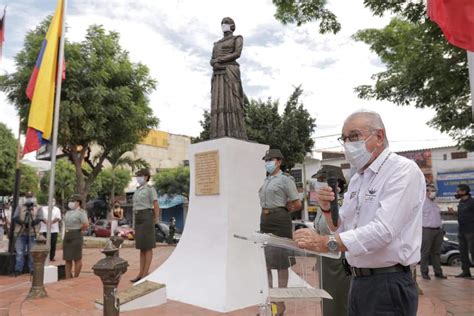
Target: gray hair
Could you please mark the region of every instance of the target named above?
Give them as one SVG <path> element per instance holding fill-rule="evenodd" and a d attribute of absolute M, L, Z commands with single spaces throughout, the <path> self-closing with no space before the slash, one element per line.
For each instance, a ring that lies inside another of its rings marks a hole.
<path fill-rule="evenodd" d="M 379 130 L 383 130 L 385 138 L 384 139 L 384 148 L 387 148 L 389 145 L 385 127 L 383 122 L 380 116 L 377 112 L 364 109 L 362 109 L 354 112 L 348 116 L 344 122 L 344 124 L 349 121 L 357 117 L 361 117 L 362 116 L 365 120 L 368 128 L 372 131 Z"/>

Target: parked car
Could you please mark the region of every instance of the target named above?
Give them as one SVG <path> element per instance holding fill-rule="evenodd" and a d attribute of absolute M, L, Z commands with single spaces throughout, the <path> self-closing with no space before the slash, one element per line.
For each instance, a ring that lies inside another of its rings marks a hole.
<path fill-rule="evenodd" d="M 111 224 L 108 220 L 104 219 L 99 219 L 93 226 L 91 235 L 95 237 L 106 237 L 106 238 L 111 236 Z M 120 220 L 116 229 L 113 235 L 118 235 L 126 239 L 130 240 L 134 240 L 134 229 L 129 226 L 128 225 L 126 220 Z"/>
<path fill-rule="evenodd" d="M 454 242 L 458 243 L 458 221 L 456 220 L 446 220 L 442 221 L 441 227 L 445 232 L 445 240 L 453 241 Z"/>
<path fill-rule="evenodd" d="M 180 239 L 181 235 L 181 233 L 177 232 L 176 233 L 174 217 L 171 222 L 157 221 L 155 224 L 155 231 L 156 241 L 159 242 L 165 242 L 169 244 L 171 244 L 178 243 Z"/>
<path fill-rule="evenodd" d="M 104 219 L 99 219 L 101 220 L 98 220 L 93 224 L 92 233 L 91 235 L 95 237 L 110 237 L 111 224 L 108 220 Z"/>
<path fill-rule="evenodd" d="M 460 266 L 461 264 L 460 258 L 459 245 L 455 242 L 447 240 L 443 240 L 441 247 L 440 256 L 440 260 L 442 265 L 443 264 L 451 266 Z"/>

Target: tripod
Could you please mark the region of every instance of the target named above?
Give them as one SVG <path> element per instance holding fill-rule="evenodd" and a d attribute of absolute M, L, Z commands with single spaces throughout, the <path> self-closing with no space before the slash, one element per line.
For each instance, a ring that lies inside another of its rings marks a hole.
<path fill-rule="evenodd" d="M 25 257 L 28 261 L 29 272 L 32 273 L 32 259 L 30 253 L 31 247 L 34 243 L 34 236 L 36 236 L 35 223 L 32 212 L 33 212 L 33 205 L 27 205 L 24 219 L 20 223 L 17 219 L 14 225 L 21 225 L 21 228 L 15 236 L 14 241 L 16 255 L 15 266 L 15 275 L 21 274 L 24 270 Z M 33 229 L 33 235 L 31 235 L 31 229 Z"/>

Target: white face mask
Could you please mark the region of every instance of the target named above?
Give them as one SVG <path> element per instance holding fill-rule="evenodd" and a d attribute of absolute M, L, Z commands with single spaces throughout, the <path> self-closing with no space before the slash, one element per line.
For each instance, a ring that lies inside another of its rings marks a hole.
<path fill-rule="evenodd" d="M 428 196 L 430 199 L 435 199 L 436 197 L 436 192 L 430 192 L 429 191 Z"/>
<path fill-rule="evenodd" d="M 145 182 L 145 178 L 143 176 L 139 176 L 138 178 L 137 176 L 137 182 L 141 187 Z"/>
<path fill-rule="evenodd" d="M 372 135 L 371 135 L 365 140 L 344 143 L 345 155 L 346 158 L 352 166 L 353 166 L 359 171 L 368 163 L 372 156 L 372 153 L 368 151 L 366 147 L 366 143 Z"/>
<path fill-rule="evenodd" d="M 231 25 L 229 24 L 223 23 L 225 24 L 221 24 L 222 33 L 223 31 L 224 33 L 227 32 L 231 31 Z"/>
<path fill-rule="evenodd" d="M 76 208 L 75 203 L 76 202 L 72 202 L 72 201 L 68 203 L 68 207 L 70 210 L 74 210 Z"/>

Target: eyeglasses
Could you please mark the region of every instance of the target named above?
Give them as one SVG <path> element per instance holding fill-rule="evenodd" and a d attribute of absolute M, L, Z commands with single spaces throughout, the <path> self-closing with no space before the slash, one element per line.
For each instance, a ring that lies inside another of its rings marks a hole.
<path fill-rule="evenodd" d="M 363 136 L 363 132 L 367 132 L 371 130 L 362 130 L 364 131 L 356 130 L 352 130 L 348 136 L 346 136 L 343 134 L 337 139 L 341 144 L 342 145 L 349 141 L 350 142 L 355 142 L 363 139 L 360 138 Z"/>

